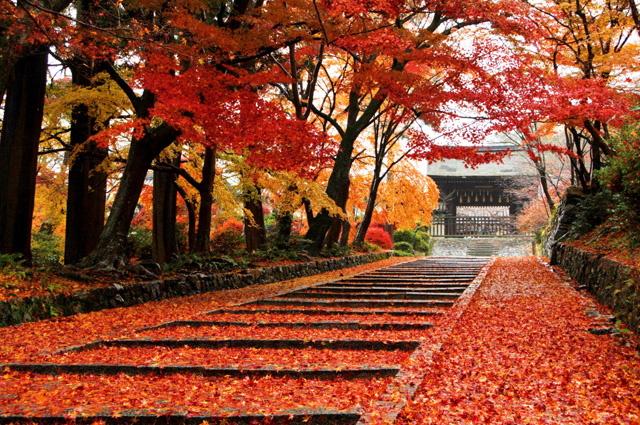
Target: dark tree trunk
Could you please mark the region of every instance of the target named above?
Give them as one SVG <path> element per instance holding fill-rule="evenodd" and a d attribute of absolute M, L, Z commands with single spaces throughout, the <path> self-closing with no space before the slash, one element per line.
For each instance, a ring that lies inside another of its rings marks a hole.
<path fill-rule="evenodd" d="M 349 241 L 349 237 L 351 226 L 351 224 L 348 218 L 348 217 L 343 220 L 342 225 L 342 231 L 339 243 L 341 247 L 343 247 L 347 245 Z"/>
<path fill-rule="evenodd" d="M 311 202 L 306 198 L 303 198 L 302 202 L 305 210 L 307 220 L 307 224 L 310 229 L 313 225 L 315 220 L 315 217 L 311 206 Z"/>
<path fill-rule="evenodd" d="M 125 247 L 131 223 L 134 216 L 140 194 L 144 186 L 146 176 L 152 162 L 158 154 L 176 140 L 180 133 L 165 123 L 155 128 L 149 129 L 141 139 L 134 139 L 131 144 L 126 164 L 112 208 L 96 249 L 80 263 L 84 266 L 96 265 L 108 267 L 114 267 L 126 262 Z"/>
<path fill-rule="evenodd" d="M 200 196 L 200 206 L 198 220 L 198 225 L 195 244 L 194 248 L 191 252 L 205 253 L 210 251 L 210 238 L 212 217 L 213 195 L 213 191 L 215 176 L 215 159 L 216 151 L 215 147 L 206 147 L 205 152 L 202 180 L 198 188 Z"/>
<path fill-rule="evenodd" d="M 343 219 L 340 217 L 333 217 L 331 226 L 326 237 L 326 241 L 325 242 L 327 247 L 331 247 L 337 244 L 340 238 L 342 227 L 342 223 Z M 347 179 L 346 183 L 340 187 L 340 192 L 337 199 L 336 204 L 340 206 L 342 210 L 346 216 L 346 205 L 348 200 L 350 187 L 350 181 L 351 180 Z"/>
<path fill-rule="evenodd" d="M 638 35 L 640 35 L 640 15 L 638 11 L 638 9 L 635 3 L 636 0 L 629 0 L 629 3 L 632 17 L 635 24 L 636 31 L 638 32 Z"/>
<path fill-rule="evenodd" d="M 95 142 L 88 142 L 89 138 L 96 133 L 93 118 L 89 116 L 87 105 L 77 105 L 72 112 L 70 143 L 75 152 L 72 158 L 69 170 L 65 244 L 65 264 L 74 264 L 91 253 L 97 246 L 105 221 L 105 209 L 107 181 L 107 173 L 99 171 L 98 167 L 107 156 L 108 152 L 105 148 L 98 147 Z M 89 67 L 80 64 L 72 67 L 73 84 L 85 87 L 90 86 L 94 70 Z"/>
<path fill-rule="evenodd" d="M 245 217 L 244 224 L 246 247 L 247 252 L 251 252 L 261 248 L 264 244 L 266 239 L 266 234 L 264 220 L 263 208 L 261 196 L 261 191 L 259 187 L 253 186 L 250 191 L 251 192 L 245 194 L 245 208 L 252 214 L 253 222 L 247 217 Z"/>
<path fill-rule="evenodd" d="M 277 232 L 278 238 L 277 247 L 281 249 L 285 249 L 288 245 L 290 237 L 292 232 L 293 218 L 292 214 L 288 212 L 278 214 L 277 221 Z"/>
<path fill-rule="evenodd" d="M 380 183 L 379 170 L 375 170 L 370 189 L 369 196 L 366 207 L 364 215 L 361 222 L 354 240 L 354 245 L 360 245 L 364 243 L 367 231 L 370 226 L 372 219 L 372 217 L 377 199 L 378 190 Z"/>
<path fill-rule="evenodd" d="M 7 88 L 2 134 L 0 140 L 0 253 L 20 253 L 29 263 L 31 259 L 31 230 L 36 183 L 38 149 L 46 90 L 46 78 L 48 49 L 43 47 L 19 60 L 16 65 L 14 78 Z"/>
<path fill-rule="evenodd" d="M 189 197 L 184 189 L 178 185 L 176 185 L 176 189 L 184 201 L 188 216 L 188 251 L 190 252 L 195 248 L 196 234 L 197 219 L 196 216 L 196 206 L 193 200 Z"/>
<path fill-rule="evenodd" d="M 340 198 L 341 190 L 349 181 L 349 174 L 351 166 L 351 155 L 353 151 L 354 139 L 343 137 L 341 144 L 341 149 L 338 153 L 333 169 L 328 182 L 326 192 L 330 199 L 334 200 L 337 206 L 343 209 L 346 207 L 346 198 L 342 203 Z M 327 210 L 323 209 L 315 217 L 306 235 L 306 239 L 312 241 L 308 251 L 313 255 L 317 255 L 324 244 L 325 236 L 333 223 L 333 219 Z"/>
<path fill-rule="evenodd" d="M 173 172 L 154 170 L 153 175 L 153 220 L 152 233 L 153 241 L 152 245 L 153 249 L 153 260 L 161 265 L 171 261 L 174 254 L 178 254 L 178 248 L 176 234 L 176 209 L 177 193 L 176 176 Z M 171 162 L 175 167 L 180 167 L 180 155 L 175 155 Z"/>

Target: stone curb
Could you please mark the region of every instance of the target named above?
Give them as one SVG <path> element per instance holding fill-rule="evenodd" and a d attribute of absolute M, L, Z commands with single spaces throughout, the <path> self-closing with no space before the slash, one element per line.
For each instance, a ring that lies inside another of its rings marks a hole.
<path fill-rule="evenodd" d="M 378 261 L 392 257 L 390 252 L 382 252 L 287 265 L 247 270 L 247 273 L 222 273 L 210 275 L 194 274 L 173 278 L 125 285 L 115 284 L 107 287 L 76 291 L 70 295 L 62 294 L 12 299 L 0 302 L 0 326 L 17 325 L 21 323 L 46 319 L 54 317 L 61 317 L 119 307 L 126 307 L 169 298 L 194 295 L 218 290 L 235 289 L 253 285 L 270 283 L 319 274 Z"/>
<path fill-rule="evenodd" d="M 598 301 L 612 309 L 616 315 L 634 332 L 640 333 L 640 270 L 615 260 L 568 245 L 561 243 L 557 243 L 555 263 L 563 269 L 566 274 L 581 285 L 596 297 Z"/>

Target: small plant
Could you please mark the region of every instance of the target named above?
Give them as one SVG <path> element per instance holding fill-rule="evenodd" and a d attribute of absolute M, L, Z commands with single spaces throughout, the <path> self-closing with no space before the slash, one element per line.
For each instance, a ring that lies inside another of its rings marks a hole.
<path fill-rule="evenodd" d="M 341 257 L 353 255 L 354 252 L 352 247 L 347 245 L 348 246 L 343 246 L 335 245 L 333 246 L 324 250 L 325 254 L 332 257 Z"/>
<path fill-rule="evenodd" d="M 128 235 L 127 244 L 127 254 L 129 258 L 135 258 L 139 260 L 150 260 L 152 257 L 152 233 L 151 229 L 145 226 L 132 226 L 132 227 Z"/>
<path fill-rule="evenodd" d="M 377 245 L 384 249 L 392 249 L 393 243 L 391 237 L 383 228 L 379 227 L 371 227 L 367 232 L 365 240 L 369 242 Z"/>
<path fill-rule="evenodd" d="M 0 254 L 0 272 L 5 275 L 9 276 L 11 281 L 4 283 L 14 287 L 17 283 L 16 280 L 22 280 L 26 279 L 27 273 L 24 264 L 25 260 L 21 256 L 20 254 Z"/>
<path fill-rule="evenodd" d="M 394 252 L 396 251 L 400 251 L 408 253 L 412 255 L 414 255 L 413 249 L 412 245 L 408 242 L 401 241 L 394 244 L 393 247 Z"/>
<path fill-rule="evenodd" d="M 32 260 L 34 266 L 49 268 L 60 264 L 63 257 L 63 253 L 61 247 L 62 238 L 55 234 L 45 231 L 40 231 L 32 234 L 32 248 L 31 250 L 33 259 Z"/>
<path fill-rule="evenodd" d="M 417 251 L 429 255 L 431 250 L 430 241 L 430 236 L 426 227 L 420 227 L 416 230 L 405 229 L 394 232 L 393 239 L 394 242 L 405 242 L 412 245 L 412 250 L 407 251 L 410 252 Z"/>

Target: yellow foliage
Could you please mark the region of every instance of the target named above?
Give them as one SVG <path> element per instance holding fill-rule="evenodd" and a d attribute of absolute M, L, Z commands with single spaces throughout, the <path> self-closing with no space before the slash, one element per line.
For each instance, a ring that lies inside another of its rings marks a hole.
<path fill-rule="evenodd" d="M 425 226 L 430 225 L 432 218 L 432 211 L 438 207 L 439 191 L 434 181 L 429 177 L 418 170 L 411 164 L 407 162 L 402 162 L 395 168 L 389 179 L 382 184 L 379 191 L 378 206 L 374 215 L 374 221 L 391 223 L 400 228 L 413 228 L 418 222 Z"/>

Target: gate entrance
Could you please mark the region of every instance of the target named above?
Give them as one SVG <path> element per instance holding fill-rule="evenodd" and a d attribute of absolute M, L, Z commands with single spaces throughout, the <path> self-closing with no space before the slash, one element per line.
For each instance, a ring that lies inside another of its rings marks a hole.
<path fill-rule="evenodd" d="M 431 236 L 450 237 L 515 236 L 519 234 L 516 224 L 516 215 L 522 210 L 526 197 L 517 194 L 514 189 L 522 179 L 530 178 L 525 172 L 531 168 L 522 154 L 516 150 L 510 158 L 506 158 L 502 164 L 485 164 L 473 169 L 465 168 L 463 162 L 458 160 L 446 160 L 429 165 L 428 174 L 436 183 L 440 191 L 439 207 L 434 213 L 431 228 Z M 504 150 L 508 146 L 491 146 L 492 151 Z"/>

